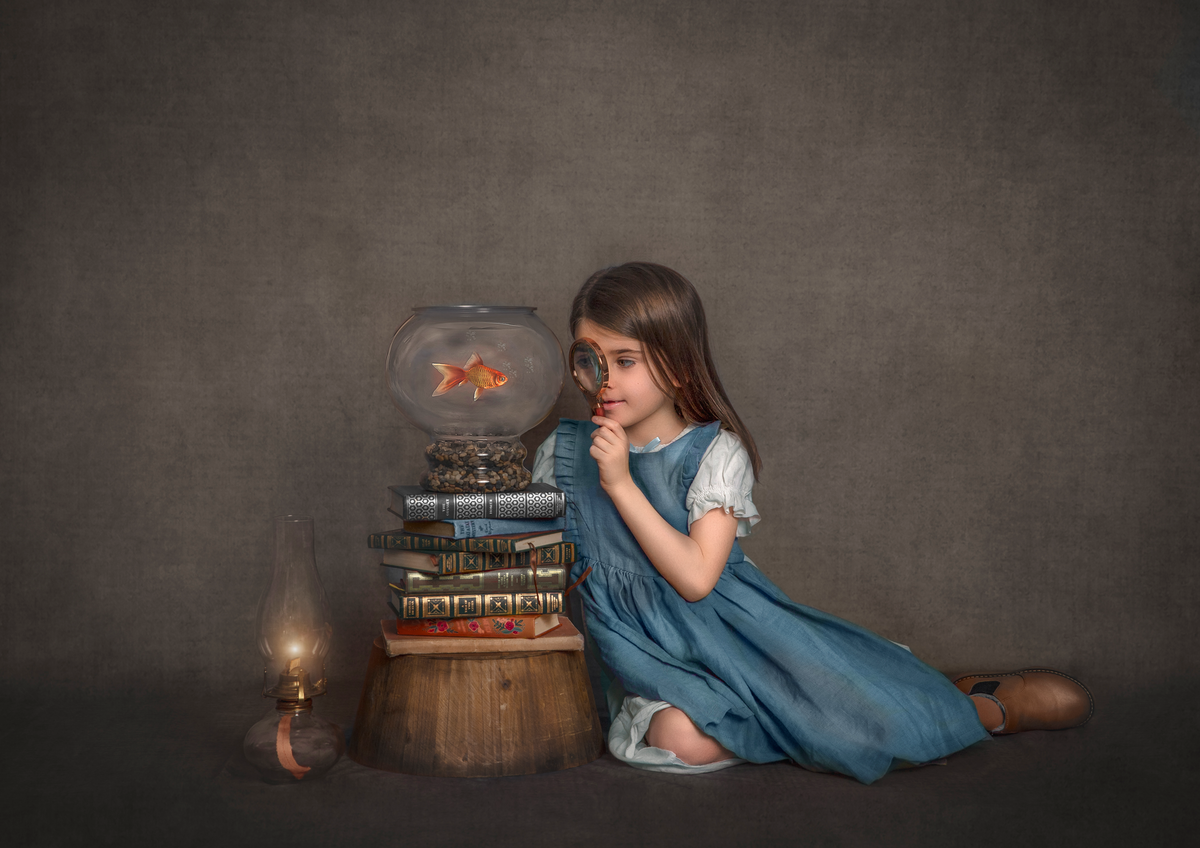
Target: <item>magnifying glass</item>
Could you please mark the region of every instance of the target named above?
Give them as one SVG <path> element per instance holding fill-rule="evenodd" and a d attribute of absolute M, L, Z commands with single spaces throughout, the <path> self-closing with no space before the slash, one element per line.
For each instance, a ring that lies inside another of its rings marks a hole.
<path fill-rule="evenodd" d="M 581 336 L 572 345 L 569 351 L 569 359 L 572 376 L 576 385 L 587 397 L 594 414 L 603 416 L 603 407 L 599 397 L 608 384 L 609 368 L 606 360 L 595 341 Z"/>

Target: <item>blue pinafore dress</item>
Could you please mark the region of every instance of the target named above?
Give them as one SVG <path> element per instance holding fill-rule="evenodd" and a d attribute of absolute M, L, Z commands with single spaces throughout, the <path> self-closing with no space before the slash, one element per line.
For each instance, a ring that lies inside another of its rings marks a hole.
<path fill-rule="evenodd" d="M 592 569 L 579 587 L 588 630 L 604 662 L 628 692 L 677 706 L 704 732 L 741 758 L 758 764 L 789 759 L 811 770 L 843 773 L 869 784 L 897 766 L 934 761 L 988 737 L 971 702 L 946 677 L 917 659 L 906 649 L 859 626 L 792 601 L 745 558 L 737 542 L 714 589 L 700 601 L 686 602 L 650 563 L 599 482 L 598 466 L 589 454 L 593 423 L 563 420 L 557 430 L 554 473 L 569 502 L 565 537 L 578 547 L 571 580 Z M 706 449 L 719 431 L 719 421 L 692 430 L 657 452 L 629 454 L 630 475 L 662 517 L 679 532 L 688 533 L 685 498 Z"/>

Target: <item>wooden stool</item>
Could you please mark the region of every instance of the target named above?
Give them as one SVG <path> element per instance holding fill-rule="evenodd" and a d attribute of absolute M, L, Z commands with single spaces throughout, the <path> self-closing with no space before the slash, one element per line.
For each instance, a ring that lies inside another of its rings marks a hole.
<path fill-rule="evenodd" d="M 347 754 L 358 763 L 375 768 L 418 775 L 470 777 L 517 775 L 554 771 L 584 765 L 601 754 L 602 737 L 582 647 L 569 650 L 534 650 L 542 638 L 553 644 L 548 635 L 533 640 L 469 639 L 450 637 L 412 637 L 424 643 L 410 653 L 389 658 L 381 635 L 374 642 Z M 471 653 L 446 653 L 466 641 Z M 565 619 L 559 629 L 567 627 L 577 636 L 579 632 Z M 521 650 L 510 650 L 519 641 Z"/>

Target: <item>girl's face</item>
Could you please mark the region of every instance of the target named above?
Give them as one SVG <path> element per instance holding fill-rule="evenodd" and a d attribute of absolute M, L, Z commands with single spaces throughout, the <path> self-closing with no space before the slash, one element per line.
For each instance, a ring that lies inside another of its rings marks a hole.
<path fill-rule="evenodd" d="M 675 411 L 673 397 L 665 393 L 656 385 L 651 367 L 640 342 L 598 326 L 585 319 L 577 326 L 576 337 L 585 337 L 594 341 L 607 360 L 609 368 L 608 386 L 601 394 L 605 416 L 621 424 L 633 445 L 641 447 L 657 436 L 665 443 L 671 441 L 687 424 Z"/>

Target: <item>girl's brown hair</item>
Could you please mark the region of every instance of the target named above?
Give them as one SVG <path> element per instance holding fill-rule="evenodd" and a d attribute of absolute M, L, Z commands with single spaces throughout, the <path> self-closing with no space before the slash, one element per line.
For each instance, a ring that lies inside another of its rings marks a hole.
<path fill-rule="evenodd" d="M 656 382 L 664 393 L 674 396 L 676 409 L 685 420 L 695 423 L 718 421 L 740 438 L 750 457 L 756 480 L 762 465 L 753 437 L 733 408 L 719 379 L 709 348 L 706 317 L 699 295 L 689 281 L 670 268 L 652 263 L 635 262 L 596 271 L 583 285 L 573 300 L 570 316 L 570 328 L 574 337 L 581 321 L 586 320 L 620 335 L 635 339 L 643 344 Z M 679 387 L 661 384 L 663 379 L 680 383 Z"/>

